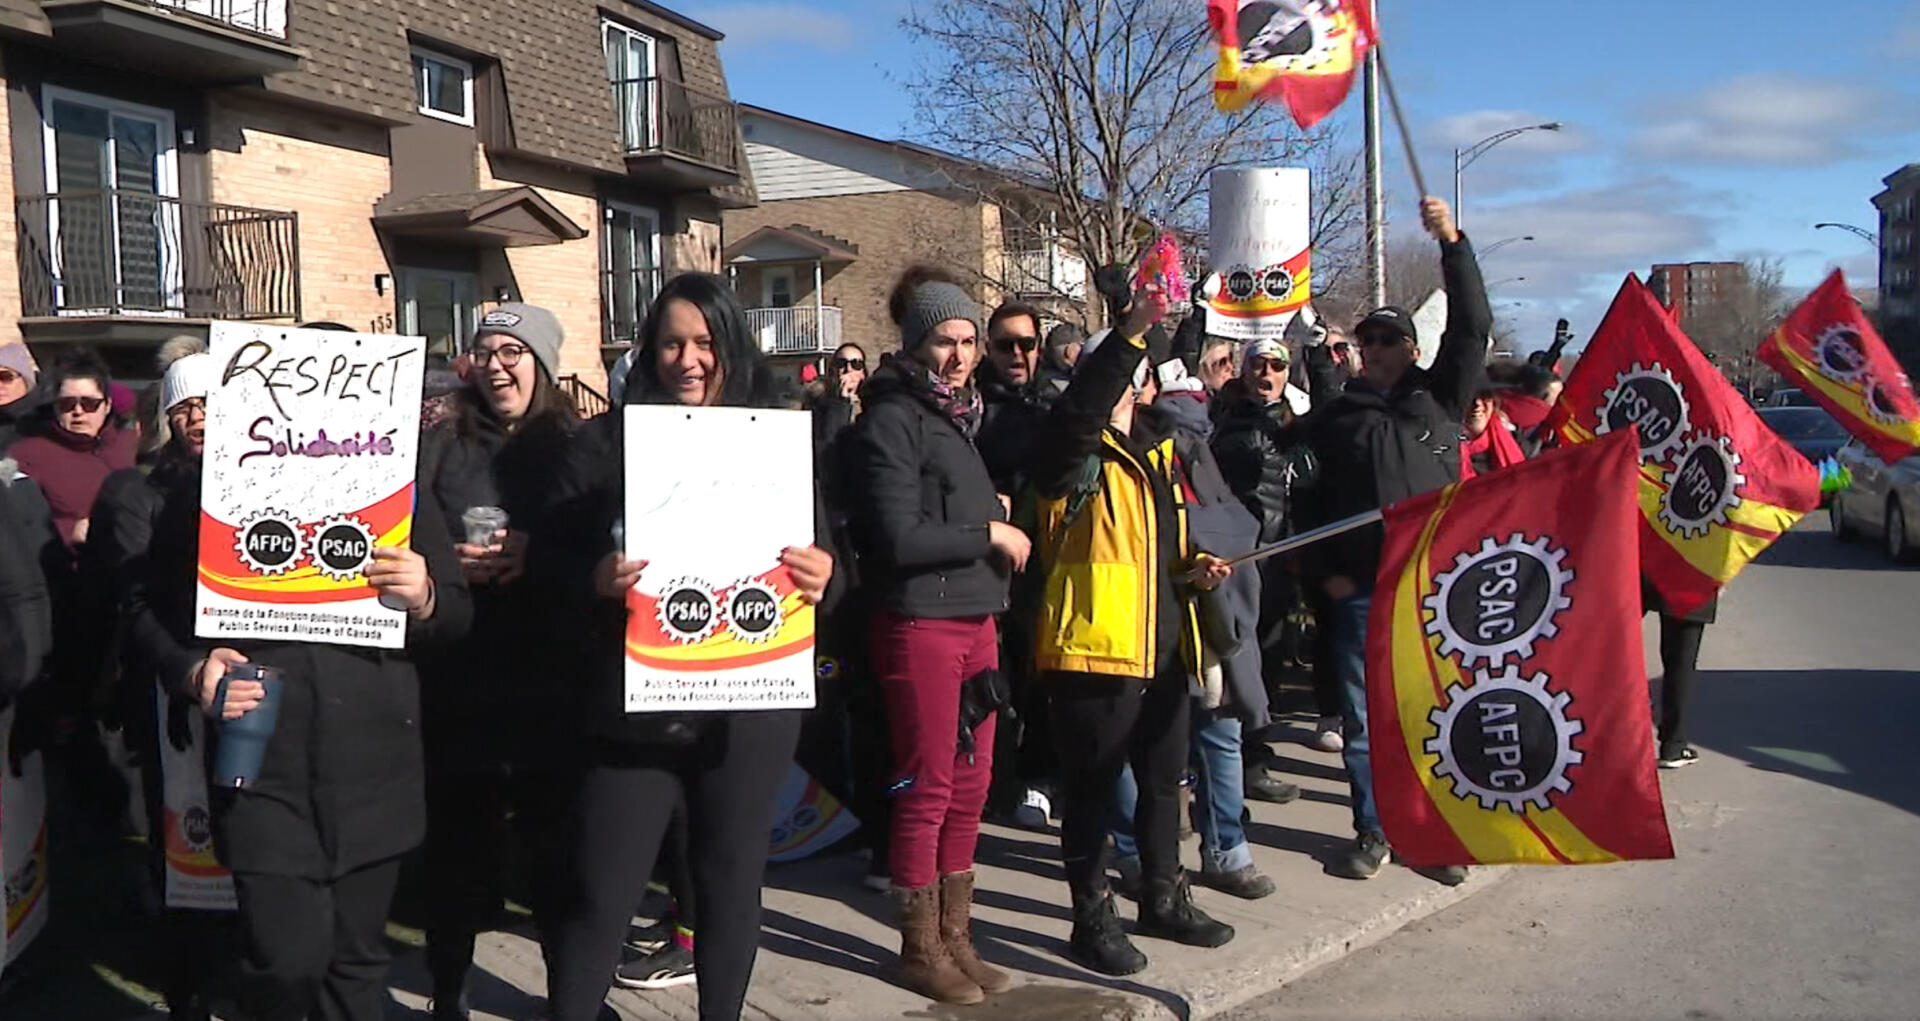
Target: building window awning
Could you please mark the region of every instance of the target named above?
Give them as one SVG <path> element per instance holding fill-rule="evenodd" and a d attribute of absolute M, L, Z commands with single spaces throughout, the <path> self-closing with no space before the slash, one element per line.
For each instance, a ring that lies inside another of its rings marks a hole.
<path fill-rule="evenodd" d="M 829 264 L 851 263 L 859 257 L 859 247 L 853 243 L 798 224 L 783 227 L 766 226 L 753 231 L 725 249 L 724 260 L 729 266 L 759 263 L 818 262 Z"/>
<path fill-rule="evenodd" d="M 468 193 L 427 195 L 391 203 L 384 199 L 375 206 L 374 226 L 389 236 L 410 240 L 480 247 L 513 247 L 552 244 L 585 238 L 588 233 L 532 188 L 525 186 Z"/>

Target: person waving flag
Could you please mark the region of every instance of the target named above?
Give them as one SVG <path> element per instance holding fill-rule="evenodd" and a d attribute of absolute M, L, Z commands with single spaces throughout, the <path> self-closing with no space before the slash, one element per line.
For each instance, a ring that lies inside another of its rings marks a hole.
<path fill-rule="evenodd" d="M 1757 357 L 1809 394 L 1886 463 L 1893 464 L 1920 449 L 1920 410 L 1908 378 L 1849 291 L 1842 273 L 1837 269 L 1759 346 Z"/>
<path fill-rule="evenodd" d="M 1639 439 L 1640 568 L 1670 614 L 1683 617 L 1706 604 L 1721 588 L 1819 502 L 1819 471 L 1761 422 L 1752 408 L 1682 331 L 1647 288 L 1630 274 L 1572 373 L 1547 423 L 1562 445 L 1580 445 L 1633 426 Z"/>
<path fill-rule="evenodd" d="M 1376 38 L 1370 0 L 1208 0 L 1209 21 L 1220 51 L 1215 81 L 1215 106 L 1222 111 L 1235 112 L 1256 101 L 1285 101 L 1301 129 L 1309 128 L 1338 108 L 1348 94 L 1355 74 Z"/>

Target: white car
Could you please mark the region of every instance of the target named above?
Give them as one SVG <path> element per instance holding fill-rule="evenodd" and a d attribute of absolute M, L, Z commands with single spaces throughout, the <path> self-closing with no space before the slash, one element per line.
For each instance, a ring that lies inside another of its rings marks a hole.
<path fill-rule="evenodd" d="M 1829 506 L 1834 536 L 1843 540 L 1859 535 L 1879 535 L 1888 556 L 1897 562 L 1910 559 L 1920 547 L 1920 454 L 1911 455 L 1890 466 L 1855 438 L 1842 447 L 1835 456 L 1839 463 L 1852 473 L 1852 486 L 1832 496 Z"/>

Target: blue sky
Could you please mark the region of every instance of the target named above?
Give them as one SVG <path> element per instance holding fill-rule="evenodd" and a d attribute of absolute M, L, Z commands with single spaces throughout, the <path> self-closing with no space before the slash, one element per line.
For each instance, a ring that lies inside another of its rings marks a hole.
<path fill-rule="evenodd" d="M 1430 188 L 1450 195 L 1452 149 L 1506 127 L 1558 119 L 1568 130 L 1519 136 L 1487 154 L 1466 173 L 1464 224 L 1483 247 L 1500 238 L 1533 234 L 1536 242 L 1509 245 L 1486 260 L 1487 279 L 1527 278 L 1498 286 L 1494 297 L 1531 347 L 1549 337 L 1554 317 L 1567 315 L 1583 340 L 1626 271 L 1644 273 L 1652 263 L 1765 255 L 1783 259 L 1789 286 L 1804 291 L 1839 264 L 1857 289 L 1874 284 L 1876 258 L 1867 243 L 1843 231 L 1810 229 L 1816 221 L 1841 221 L 1878 229 L 1870 199 L 1886 174 L 1920 158 L 1920 0 L 1686 0 L 1676 3 L 1594 4 L 1563 0 L 1380 0 L 1382 34 Z M 670 4 L 729 33 L 722 52 L 735 98 L 884 138 L 914 135 L 911 105 L 897 84 L 917 56 L 896 25 L 908 0 L 666 0 Z M 1388 124 L 1392 235 L 1419 229 L 1410 209 L 1413 188 Z M 1356 97 L 1336 118 L 1353 122 L 1347 137 L 1359 138 Z M 1204 18 L 1204 0 L 1192 0 L 1195 19 Z"/>

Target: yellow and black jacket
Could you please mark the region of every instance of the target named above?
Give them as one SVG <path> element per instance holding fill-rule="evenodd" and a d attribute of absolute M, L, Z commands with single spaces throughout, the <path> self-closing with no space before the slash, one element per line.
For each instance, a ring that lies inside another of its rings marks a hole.
<path fill-rule="evenodd" d="M 1030 471 L 1040 500 L 1038 557 L 1046 578 L 1035 642 L 1038 670 L 1150 680 L 1179 660 L 1191 672 L 1200 639 L 1193 596 L 1180 581 L 1195 552 L 1188 537 L 1185 502 L 1174 451 L 1172 422 L 1155 408 L 1138 408 L 1131 435 L 1123 435 L 1106 425 L 1114 406 L 1128 390 L 1135 369 L 1146 356 L 1144 342 L 1113 338 L 1082 357 L 1072 383 L 1055 406 Z"/>

